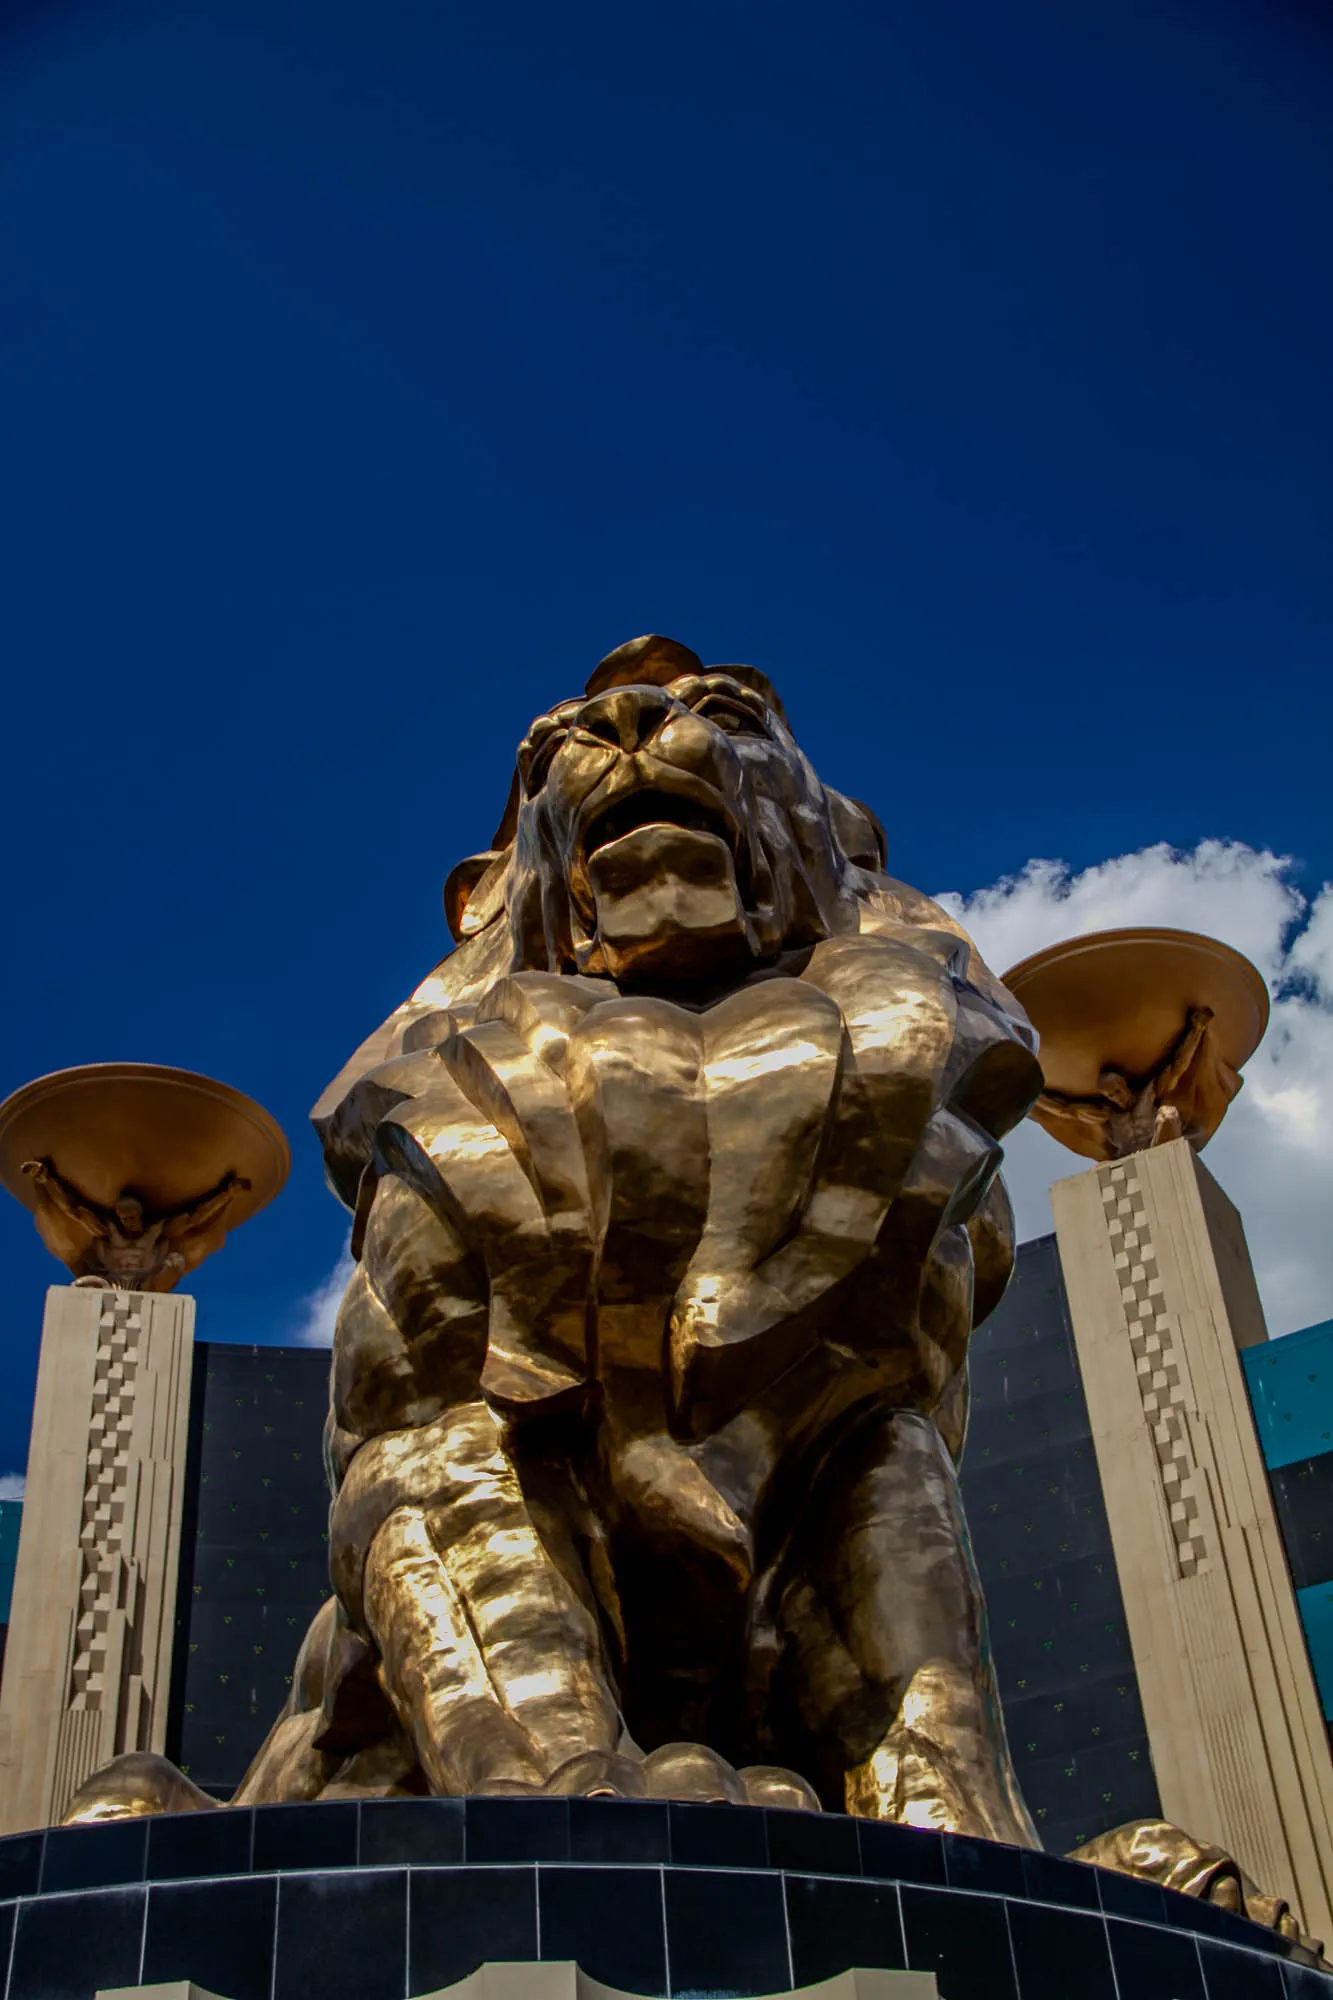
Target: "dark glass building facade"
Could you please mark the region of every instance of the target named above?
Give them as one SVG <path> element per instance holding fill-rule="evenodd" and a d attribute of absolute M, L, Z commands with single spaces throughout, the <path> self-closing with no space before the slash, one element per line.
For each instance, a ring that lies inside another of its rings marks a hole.
<path fill-rule="evenodd" d="M 223 1798 L 233 1793 L 288 1695 L 295 1656 L 308 1623 L 329 1591 L 327 1560 L 328 1493 L 322 1461 L 322 1429 L 328 1401 L 328 1350 L 234 1345 L 200 1341 L 195 1348 L 175 1645 L 167 1752 L 203 1788 Z"/>
<path fill-rule="evenodd" d="M 971 1353 L 972 1412 L 962 1466 L 962 1490 L 989 1611 L 991 1639 L 1009 1738 L 1022 1790 L 1048 1851 L 1067 1852 L 1099 1832 L 1159 1810 L 1159 1801 L 1055 1240 L 1052 1235 L 1020 1246 L 1013 1279 L 1000 1306 L 973 1338 Z"/>
<path fill-rule="evenodd" d="M 18 1500 L 0 1500 L 0 1668 L 2 1668 L 9 1620 L 23 1503 Z"/>

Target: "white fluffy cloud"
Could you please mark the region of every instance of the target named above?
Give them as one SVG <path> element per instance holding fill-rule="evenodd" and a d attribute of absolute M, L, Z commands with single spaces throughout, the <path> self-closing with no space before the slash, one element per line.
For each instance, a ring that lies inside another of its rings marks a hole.
<path fill-rule="evenodd" d="M 349 1238 L 336 1264 L 322 1283 L 301 1302 L 299 1319 L 292 1335 L 294 1343 L 304 1346 L 331 1347 L 338 1309 L 354 1268 Z"/>
<path fill-rule="evenodd" d="M 939 897 L 968 928 L 988 962 L 998 972 L 1049 944 L 1089 931 L 1130 926 L 1178 927 L 1213 935 L 1243 952 L 1263 973 L 1274 996 L 1269 1032 L 1245 1070 L 1245 1086 L 1207 1152 L 1207 1164 L 1242 1212 L 1271 1333 L 1286 1333 L 1333 1315 L 1333 883 L 1310 902 L 1293 886 L 1290 860 L 1234 842 L 1208 841 L 1183 854 L 1161 845 L 1111 859 L 1075 874 L 1061 862 L 1032 861 L 1020 874 L 969 894 L 948 893 Z M 1075 1158 L 1029 1121 L 1007 1141 L 1007 1175 L 1023 1238 L 1050 1231 L 1049 1185 L 1079 1168 Z"/>

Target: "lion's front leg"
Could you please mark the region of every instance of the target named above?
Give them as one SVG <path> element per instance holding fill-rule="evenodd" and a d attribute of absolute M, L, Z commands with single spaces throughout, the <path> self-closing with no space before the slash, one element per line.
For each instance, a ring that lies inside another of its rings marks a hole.
<path fill-rule="evenodd" d="M 510 1784 L 539 1786 L 575 1756 L 615 1751 L 622 1725 L 590 1588 L 582 1571 L 576 1530 L 580 1496 L 568 1477 L 554 1476 L 540 1490 L 519 1472 L 494 1413 L 479 1403 L 465 1406 L 412 1433 L 369 1443 L 354 1460 L 333 1515 L 334 1572 L 349 1618 L 378 1652 L 383 1685 L 412 1741 L 433 1793 L 467 1793 Z"/>
<path fill-rule="evenodd" d="M 984 1608 L 952 1463 L 933 1422 L 916 1412 L 896 1411 L 870 1418 L 837 1448 L 826 1462 L 786 1564 L 777 1601 L 779 1699 L 820 1760 L 826 1794 L 840 1781 L 847 1810 L 859 1816 L 933 1826 L 1031 1846 L 1040 1844 L 1013 1775 L 989 1652 Z"/>

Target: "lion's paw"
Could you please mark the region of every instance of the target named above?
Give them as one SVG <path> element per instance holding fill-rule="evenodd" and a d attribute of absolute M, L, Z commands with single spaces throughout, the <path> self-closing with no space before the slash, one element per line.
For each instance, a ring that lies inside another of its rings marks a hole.
<path fill-rule="evenodd" d="M 87 1778 L 70 1799 L 60 1821 L 62 1825 L 84 1824 L 167 1813 L 219 1809 L 219 1802 L 198 1787 L 164 1756 L 146 1752 L 123 1753 Z"/>
<path fill-rule="evenodd" d="M 558 1768 L 537 1791 L 555 1796 L 645 1798 L 669 1801 L 760 1805 L 802 1810 L 820 1810 L 819 1801 L 811 1786 L 797 1774 L 778 1766 L 751 1766 L 738 1770 L 705 1745 L 683 1742 L 664 1745 L 645 1757 L 599 1752 L 582 1753 Z M 511 1785 L 506 1790 L 530 1789 Z"/>
<path fill-rule="evenodd" d="M 744 1788 L 747 1803 L 791 1810 L 822 1811 L 821 1803 L 812 1786 L 798 1774 L 783 1767 L 768 1765 L 742 1767 L 738 1774 Z"/>
<path fill-rule="evenodd" d="M 622 1755 L 606 1752 L 587 1752 L 574 1757 L 555 1771 L 540 1789 L 546 1795 L 578 1797 L 604 1797 L 641 1798 L 647 1795 L 643 1764 Z"/>

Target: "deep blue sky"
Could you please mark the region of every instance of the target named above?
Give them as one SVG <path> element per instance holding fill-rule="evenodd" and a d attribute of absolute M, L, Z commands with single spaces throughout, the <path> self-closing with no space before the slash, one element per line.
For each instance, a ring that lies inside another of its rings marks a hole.
<path fill-rule="evenodd" d="M 551 7 L 534 0 L 201 0 L 14 7 L 0 25 L 0 627 L 9 671 L 3 792 L 7 947 L 0 1091 L 77 1061 L 136 1057 L 210 1071 L 259 1096 L 293 1137 L 290 1187 L 197 1278 L 201 1335 L 280 1341 L 344 1236 L 303 1118 L 321 1084 L 440 953 L 443 875 L 492 832 L 517 734 L 617 641 L 649 628 L 771 672 L 824 776 L 878 806 L 898 872 L 926 888 L 973 888 L 1041 853 L 1081 864 L 1152 841 L 1227 835 L 1299 854 L 1312 882 L 1333 871 L 1327 803 L 1333 463 L 1333 43 L 1316 10 L 1232 0 L 929 0 L 678 0 Z M 43 1285 L 59 1274 L 10 1202 L 0 1210 L 0 1470 L 22 1464 Z"/>

